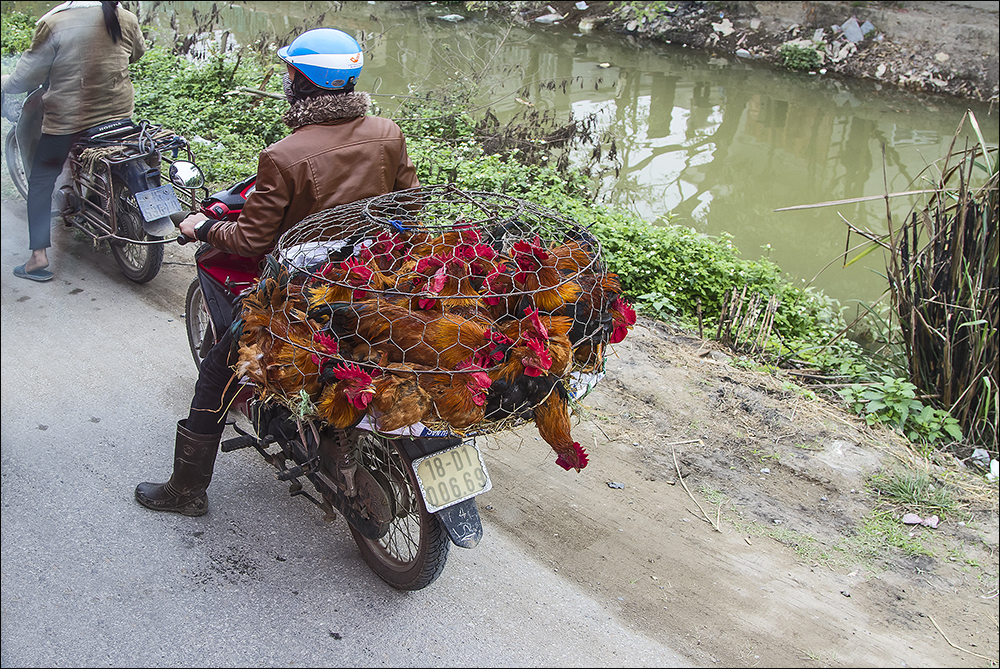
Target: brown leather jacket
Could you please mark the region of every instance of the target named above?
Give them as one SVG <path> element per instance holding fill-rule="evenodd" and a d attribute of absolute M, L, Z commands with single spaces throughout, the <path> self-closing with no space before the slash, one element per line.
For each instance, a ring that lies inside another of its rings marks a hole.
<path fill-rule="evenodd" d="M 370 103 L 369 94 L 357 92 L 344 95 L 328 96 L 297 102 L 285 117 L 285 122 L 295 129 L 292 134 L 265 149 L 259 156 L 256 190 L 250 195 L 237 222 L 216 222 L 205 235 L 208 242 L 219 249 L 243 256 L 255 256 L 269 251 L 280 236 L 308 215 L 322 210 L 380 194 L 419 186 L 415 168 L 406 151 L 405 139 L 399 127 L 391 120 L 365 114 Z"/>
<path fill-rule="evenodd" d="M 100 3 L 72 3 L 69 8 L 48 13 L 38 21 L 30 48 L 22 54 L 11 76 L 3 85 L 3 92 L 12 94 L 29 92 L 48 81 L 48 88 L 43 97 L 43 111 L 42 132 L 51 135 L 68 135 L 108 121 L 132 117 L 134 93 L 128 67 L 145 53 L 146 48 L 136 15 L 120 7 L 116 9 L 123 36 L 116 44 L 107 32 Z"/>

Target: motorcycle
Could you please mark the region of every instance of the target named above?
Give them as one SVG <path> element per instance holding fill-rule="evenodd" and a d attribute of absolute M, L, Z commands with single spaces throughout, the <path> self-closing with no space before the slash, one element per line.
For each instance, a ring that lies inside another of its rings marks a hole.
<path fill-rule="evenodd" d="M 484 534 L 475 498 L 492 487 L 476 440 L 437 436 L 385 435 L 361 425 L 341 430 L 310 420 L 298 420 L 287 407 L 258 399 L 249 384 L 242 387 L 232 405 L 250 421 L 250 431 L 230 422 L 238 436 L 221 442 L 222 453 L 252 447 L 277 470 L 276 478 L 290 483 L 290 495 L 304 497 L 325 512 L 327 520 L 333 520 L 337 511 L 344 517 L 366 564 L 387 584 L 401 590 L 418 590 L 431 584 L 445 569 L 450 543 L 463 548 L 475 548 Z M 240 257 L 202 243 L 196 254 L 197 275 L 187 291 L 185 315 L 190 348 L 196 367 L 231 324 L 239 297 L 254 288 L 268 264 L 266 256 Z M 215 220 L 236 220 L 248 195 L 254 191 L 255 176 L 202 200 L 200 211 Z M 302 478 L 310 482 L 315 494 L 303 487 Z M 180 243 L 193 241 L 181 234 Z"/>
<path fill-rule="evenodd" d="M 144 120 L 123 119 L 102 124 L 83 132 L 71 149 L 63 174 L 69 180 L 56 190 L 60 195 L 59 212 L 66 226 L 75 228 L 91 238 L 95 246 L 107 240 L 113 256 L 126 277 L 139 284 L 152 280 L 160 270 L 164 255 L 164 244 L 174 242 L 171 234 L 187 212 L 195 208 L 202 193 L 208 194 L 187 139 Z M 25 97 L 19 106 L 16 101 L 18 96 L 5 96 L 2 115 L 13 123 L 5 138 L 6 163 L 13 183 L 24 198 L 28 196 L 28 180 L 35 150 L 41 134 L 43 89 L 39 88 Z M 167 162 L 169 182 L 161 185 L 161 164 Z"/>

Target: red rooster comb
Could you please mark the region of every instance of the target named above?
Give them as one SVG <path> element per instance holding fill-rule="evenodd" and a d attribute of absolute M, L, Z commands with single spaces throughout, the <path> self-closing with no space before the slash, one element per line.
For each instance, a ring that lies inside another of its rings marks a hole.
<path fill-rule="evenodd" d="M 324 353 L 334 355 L 338 353 L 339 345 L 336 339 L 323 333 L 315 333 L 313 339 L 320 347 Z"/>
<path fill-rule="evenodd" d="M 543 341 L 547 341 L 549 338 L 549 334 L 546 327 L 542 322 L 539 316 L 539 310 L 537 309 L 526 308 L 525 313 L 529 318 L 529 322 L 533 330 L 529 335 L 532 335 Z"/>
<path fill-rule="evenodd" d="M 417 262 L 414 271 L 419 274 L 425 274 L 431 271 L 437 270 L 445 265 L 445 257 L 442 253 L 420 258 Z"/>
<path fill-rule="evenodd" d="M 338 380 L 348 381 L 348 385 L 344 390 L 344 395 L 356 409 L 365 409 L 374 395 L 375 390 L 372 384 L 372 377 L 356 364 L 346 363 L 334 368 L 334 374 Z"/>
<path fill-rule="evenodd" d="M 573 442 L 573 452 L 569 453 L 560 453 L 556 460 L 557 464 L 567 471 L 574 469 L 578 472 L 587 466 L 589 459 L 588 455 L 585 450 L 578 442 Z"/>
<path fill-rule="evenodd" d="M 315 333 L 313 339 L 318 345 L 319 350 L 324 355 L 336 355 L 339 350 L 339 345 L 336 339 L 322 333 Z M 313 353 L 310 357 L 311 361 L 318 366 L 321 365 L 321 359 L 319 353 Z"/>
<path fill-rule="evenodd" d="M 531 353 L 522 357 L 522 362 L 524 369 L 524 373 L 528 376 L 536 377 L 545 375 L 551 367 L 552 363 L 552 357 L 544 342 L 534 338 L 530 338 L 525 342 Z"/>
<path fill-rule="evenodd" d="M 519 268 L 523 270 L 534 270 L 541 266 L 540 261 L 548 259 L 549 255 L 541 246 L 540 238 L 537 235 L 534 243 L 529 242 L 522 240 L 515 243 L 512 248 L 512 256 Z"/>
<path fill-rule="evenodd" d="M 613 344 L 621 342 L 625 337 L 636 321 L 636 313 L 631 304 L 617 296 L 610 306 L 610 309 L 614 326 L 609 342 Z"/>

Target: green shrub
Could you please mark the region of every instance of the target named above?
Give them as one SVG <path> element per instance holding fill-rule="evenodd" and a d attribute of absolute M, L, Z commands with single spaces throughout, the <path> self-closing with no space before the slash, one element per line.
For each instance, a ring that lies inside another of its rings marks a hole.
<path fill-rule="evenodd" d="M 130 68 L 135 89 L 135 115 L 165 126 L 191 140 L 199 163 L 211 188 L 227 186 L 255 172 L 260 151 L 290 132 L 280 119 L 287 106 L 285 101 L 233 93 L 237 86 L 258 87 L 266 71 L 256 63 L 217 56 L 196 63 L 159 47 L 153 47 Z M 267 89 L 280 93 L 280 77 L 272 77 Z"/>
<path fill-rule="evenodd" d="M 814 48 L 789 43 L 785 43 L 779 50 L 779 56 L 784 67 L 797 71 L 810 71 L 818 69 L 822 63 L 822 58 L 820 53 Z"/>
<path fill-rule="evenodd" d="M 0 14 L 2 18 L 2 30 L 0 30 L 0 55 L 5 56 L 18 55 L 29 48 L 35 30 L 36 18 L 17 11 L 9 10 L 9 5 L 5 4 L 4 10 Z"/>
<path fill-rule="evenodd" d="M 867 385 L 853 385 L 838 391 L 854 412 L 863 417 L 869 425 L 882 424 L 891 426 L 907 437 L 912 442 L 932 443 L 959 441 L 964 437 L 957 421 L 947 411 L 924 405 L 916 396 L 917 386 L 903 379 L 883 376 L 879 383 Z"/>

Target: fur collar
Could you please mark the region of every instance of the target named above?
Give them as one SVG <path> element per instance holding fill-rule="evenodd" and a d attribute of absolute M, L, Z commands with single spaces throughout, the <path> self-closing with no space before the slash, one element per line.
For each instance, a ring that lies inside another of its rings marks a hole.
<path fill-rule="evenodd" d="M 366 115 L 371 103 L 370 95 L 366 92 L 355 92 L 339 95 L 326 95 L 295 102 L 283 116 L 283 122 L 293 130 L 306 125 L 322 123 L 342 119 L 354 118 Z"/>

